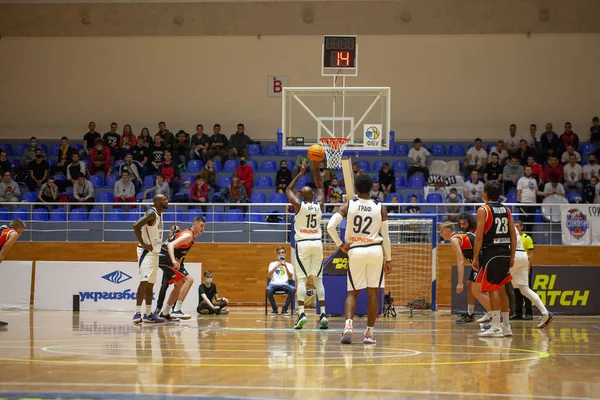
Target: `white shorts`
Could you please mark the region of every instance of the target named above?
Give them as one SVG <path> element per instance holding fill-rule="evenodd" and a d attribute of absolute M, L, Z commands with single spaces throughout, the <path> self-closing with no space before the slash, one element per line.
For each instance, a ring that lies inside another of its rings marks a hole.
<path fill-rule="evenodd" d="M 512 268 L 510 268 L 510 273 L 512 276 L 512 282 L 513 286 L 523 285 L 528 287 L 529 279 L 529 260 L 526 252 L 520 251 L 516 251 L 515 256 L 514 264 Z"/>
<path fill-rule="evenodd" d="M 366 288 L 384 288 L 383 250 L 381 245 L 372 245 L 368 246 L 350 248 L 349 253 L 348 265 L 347 286 L 348 291 L 359 290 Z"/>
<path fill-rule="evenodd" d="M 155 252 L 149 252 L 145 250 L 138 246 L 137 249 L 139 269 L 140 279 L 141 283 L 146 281 L 153 284 L 156 282 L 158 268 L 159 258 L 159 253 Z"/>
<path fill-rule="evenodd" d="M 297 276 L 319 276 L 322 274 L 323 256 L 323 246 L 322 242 L 319 238 L 318 240 L 308 240 L 297 242 L 296 244 L 294 264 Z"/>

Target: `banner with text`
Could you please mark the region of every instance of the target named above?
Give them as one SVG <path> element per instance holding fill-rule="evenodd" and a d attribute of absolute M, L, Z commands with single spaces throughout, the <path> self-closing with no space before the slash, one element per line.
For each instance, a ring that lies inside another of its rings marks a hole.
<path fill-rule="evenodd" d="M 0 308 L 5 309 L 15 309 L 28 310 L 30 307 L 30 301 L 32 274 L 32 261 L 5 261 L 0 264 L 0 273 L 3 277 L 0 281 Z"/>
<path fill-rule="evenodd" d="M 585 205 L 587 206 L 590 224 L 592 236 L 591 241 L 592 239 L 592 245 L 596 246 L 600 246 L 600 205 Z"/>
<path fill-rule="evenodd" d="M 592 233 L 590 223 L 589 206 L 582 204 L 565 204 L 560 206 L 561 212 L 562 244 L 565 245 L 576 245 L 581 246 L 592 245 Z"/>
<path fill-rule="evenodd" d="M 39 261 L 36 265 L 34 303 L 34 310 L 55 310 L 68 311 L 73 309 L 73 295 L 80 295 L 80 310 L 135 311 L 136 294 L 139 283 L 139 270 L 138 263 L 130 262 L 107 263 L 101 262 L 61 262 Z M 195 311 L 198 304 L 198 293 L 197 286 L 201 283 L 202 267 L 201 263 L 186 263 L 185 268 L 194 280 L 194 284 L 188 295 L 183 307 L 184 311 Z M 156 301 L 162 280 L 162 271 L 158 270 L 157 281 L 154 286 L 154 296 L 153 307 L 157 306 Z"/>

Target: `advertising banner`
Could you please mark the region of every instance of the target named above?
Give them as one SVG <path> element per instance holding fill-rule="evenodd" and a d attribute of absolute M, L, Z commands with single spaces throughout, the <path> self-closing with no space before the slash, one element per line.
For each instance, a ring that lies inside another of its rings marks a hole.
<path fill-rule="evenodd" d="M 30 307 L 30 301 L 32 274 L 32 261 L 5 261 L 0 264 L 0 273 L 3 277 L 0 281 L 0 309 L 13 309 L 28 310 Z"/>
<path fill-rule="evenodd" d="M 560 210 L 561 208 L 562 245 L 577 245 L 588 246 L 592 244 L 592 233 L 590 223 L 589 206 L 582 204 L 562 204 Z"/>

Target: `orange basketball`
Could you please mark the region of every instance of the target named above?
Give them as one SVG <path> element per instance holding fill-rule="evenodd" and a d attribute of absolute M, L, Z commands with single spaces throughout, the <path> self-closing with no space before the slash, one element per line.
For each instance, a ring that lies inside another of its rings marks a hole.
<path fill-rule="evenodd" d="M 312 161 L 316 162 L 320 162 L 325 157 L 325 153 L 324 149 L 321 145 L 317 144 L 313 144 L 315 145 L 310 146 L 308 150 L 308 158 Z"/>

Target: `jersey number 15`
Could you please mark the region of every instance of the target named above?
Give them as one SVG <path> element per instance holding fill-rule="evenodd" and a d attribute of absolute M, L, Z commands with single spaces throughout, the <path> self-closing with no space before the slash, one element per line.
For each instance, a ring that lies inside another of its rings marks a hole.
<path fill-rule="evenodd" d="M 317 222 L 316 215 L 312 214 L 310 214 L 306 216 L 307 218 L 306 224 L 307 228 L 313 229 L 317 227 Z"/>

